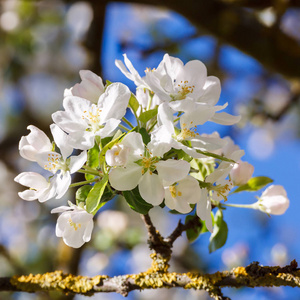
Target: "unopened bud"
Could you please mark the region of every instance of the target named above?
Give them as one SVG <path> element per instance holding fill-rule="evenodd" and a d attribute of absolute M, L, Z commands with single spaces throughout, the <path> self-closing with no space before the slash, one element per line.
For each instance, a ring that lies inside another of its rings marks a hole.
<path fill-rule="evenodd" d="M 251 178 L 254 171 L 254 167 L 250 164 L 248 162 L 240 161 L 236 163 L 230 173 L 230 177 L 233 182 L 235 186 L 238 186 L 246 184 L 250 178 Z"/>
<path fill-rule="evenodd" d="M 284 213 L 286 213 L 285 212 L 289 206 L 289 199 L 287 198 L 287 194 L 285 190 L 282 186 L 278 185 L 272 185 L 266 189 L 263 193 L 259 200 L 254 206 L 264 212 L 268 214 L 280 215 Z"/>

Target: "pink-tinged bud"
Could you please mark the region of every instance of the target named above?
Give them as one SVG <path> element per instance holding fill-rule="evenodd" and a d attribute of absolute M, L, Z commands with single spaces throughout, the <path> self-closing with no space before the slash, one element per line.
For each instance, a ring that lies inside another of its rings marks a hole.
<path fill-rule="evenodd" d="M 272 185 L 266 189 L 263 193 L 256 205 L 258 209 L 269 214 L 280 215 L 284 213 L 286 213 L 285 212 L 289 206 L 289 199 L 287 198 L 287 194 L 285 190 L 282 186 L 278 185 Z"/>
<path fill-rule="evenodd" d="M 235 186 L 238 186 L 246 184 L 250 178 L 251 178 L 254 171 L 254 169 L 253 165 L 252 165 L 247 162 L 240 161 L 236 163 L 230 173 L 230 177 L 233 182 Z"/>

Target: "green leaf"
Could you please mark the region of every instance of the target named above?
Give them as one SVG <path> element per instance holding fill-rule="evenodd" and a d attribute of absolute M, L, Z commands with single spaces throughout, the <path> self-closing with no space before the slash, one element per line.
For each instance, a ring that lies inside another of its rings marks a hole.
<path fill-rule="evenodd" d="M 155 107 L 155 108 L 144 112 L 140 114 L 139 119 L 141 122 L 145 123 L 149 121 L 151 119 L 157 115 L 158 110 L 158 106 Z"/>
<path fill-rule="evenodd" d="M 132 109 L 135 113 L 139 107 L 139 104 L 136 98 L 132 93 L 131 96 L 129 100 L 129 105 Z"/>
<path fill-rule="evenodd" d="M 258 177 L 254 177 L 250 179 L 247 183 L 247 184 L 240 186 L 234 191 L 230 194 L 237 193 L 243 191 L 255 191 L 259 190 L 268 184 L 273 182 L 274 181 L 270 178 L 265 176 L 260 176 Z"/>
<path fill-rule="evenodd" d="M 198 225 L 200 226 L 194 226 L 194 227 L 187 230 L 186 231 L 186 235 L 189 241 L 190 242 L 191 242 L 195 241 L 202 232 L 202 227 L 203 229 L 204 222 L 200 220 L 201 224 Z M 195 217 L 194 215 L 188 215 L 185 220 L 185 224 Z"/>
<path fill-rule="evenodd" d="M 81 187 L 76 191 L 76 197 L 75 195 L 76 201 L 77 206 L 80 202 L 85 202 L 87 197 L 89 193 L 92 188 L 92 186 L 90 185 L 85 185 Z"/>
<path fill-rule="evenodd" d="M 228 228 L 226 223 L 223 219 L 223 214 L 221 209 L 219 209 L 216 213 L 214 219 L 214 225 L 213 232 L 210 237 L 209 242 L 210 240 L 209 247 L 209 252 L 211 253 L 222 247 L 226 242 L 228 234 Z"/>
<path fill-rule="evenodd" d="M 149 210 L 153 207 L 152 205 L 148 203 L 141 197 L 137 187 L 136 188 L 130 191 L 123 191 L 122 193 L 131 209 L 141 214 L 147 214 Z"/>
<path fill-rule="evenodd" d="M 235 163 L 235 161 L 231 159 L 218 155 L 217 154 L 205 151 L 202 151 L 197 149 L 196 152 L 197 150 L 197 154 L 198 153 L 211 157 L 224 161 L 228 162 Z"/>
<path fill-rule="evenodd" d="M 87 166 L 91 167 L 96 169 L 99 165 L 99 148 L 97 144 L 95 144 L 94 147 L 89 150 L 88 149 L 87 158 Z M 95 176 L 90 174 L 85 174 L 86 181 L 87 180 L 91 180 L 95 178 Z"/>
<path fill-rule="evenodd" d="M 188 162 L 189 162 L 194 159 L 189 155 L 187 154 L 182 150 L 180 149 L 174 149 L 172 150 L 176 153 L 177 157 L 178 160 L 183 159 L 187 161 Z"/>
<path fill-rule="evenodd" d="M 140 128 L 138 132 L 141 134 L 144 144 L 147 145 L 150 141 L 151 140 L 150 136 L 145 128 Z"/>
<path fill-rule="evenodd" d="M 96 210 L 100 202 L 106 186 L 108 182 L 108 175 L 106 175 L 98 182 L 93 186 L 88 195 L 86 199 L 86 209 L 88 213 L 96 213 Z"/>

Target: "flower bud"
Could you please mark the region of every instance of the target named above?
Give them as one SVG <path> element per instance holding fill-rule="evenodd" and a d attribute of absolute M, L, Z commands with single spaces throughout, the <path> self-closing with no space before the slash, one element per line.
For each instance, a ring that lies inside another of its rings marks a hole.
<path fill-rule="evenodd" d="M 107 151 L 105 156 L 107 164 L 111 166 L 125 166 L 127 163 L 129 152 L 130 149 L 127 147 L 121 144 L 118 144 L 114 146 L 109 150 Z"/>
<path fill-rule="evenodd" d="M 248 162 L 240 161 L 236 163 L 230 173 L 230 177 L 233 182 L 235 186 L 238 186 L 246 184 L 250 178 L 251 178 L 254 171 L 254 167 L 250 164 Z"/>
<path fill-rule="evenodd" d="M 285 212 L 289 206 L 289 199 L 287 198 L 287 194 L 285 190 L 282 186 L 278 185 L 272 185 L 265 190 L 257 203 L 255 203 L 256 208 L 260 210 L 269 214 L 280 215 L 284 213 L 286 213 Z"/>

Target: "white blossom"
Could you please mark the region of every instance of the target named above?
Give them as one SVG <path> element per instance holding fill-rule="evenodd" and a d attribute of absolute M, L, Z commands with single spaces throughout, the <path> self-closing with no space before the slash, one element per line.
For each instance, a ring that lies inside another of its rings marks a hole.
<path fill-rule="evenodd" d="M 233 182 L 234 185 L 237 186 L 243 185 L 247 183 L 248 181 L 252 176 L 253 175 L 254 169 L 253 165 L 252 165 L 247 162 L 239 160 L 236 164 L 235 163 L 230 173 L 230 177 Z"/>
<path fill-rule="evenodd" d="M 160 160 L 160 158 L 152 155 L 151 149 L 145 148 L 141 135 L 135 132 L 131 132 L 124 138 L 120 144 L 129 148 L 129 155 L 127 164 L 123 166 L 113 168 L 109 174 L 109 179 L 111 186 L 117 190 L 122 191 L 131 190 L 138 186 L 140 194 L 144 200 L 153 205 L 158 205 L 163 201 L 164 195 L 164 191 L 163 180 L 173 182 L 178 181 L 187 176 L 190 166 L 188 162 L 181 160 L 175 160 L 169 159 L 165 161 Z"/>
<path fill-rule="evenodd" d="M 100 96 L 97 106 L 96 105 L 85 99 L 73 96 L 66 97 L 63 102 L 64 111 L 59 111 L 52 114 L 52 118 L 57 125 L 69 134 L 70 143 L 75 148 L 83 150 L 88 150 L 94 146 L 94 141 L 96 136 L 105 137 L 112 136 L 115 130 L 121 122 L 120 120 L 125 114 L 129 99 L 131 94 L 127 86 L 120 83 L 113 83 L 107 87 L 106 92 Z"/>
<path fill-rule="evenodd" d="M 199 184 L 197 180 L 191 176 L 188 176 L 183 179 L 176 182 L 172 182 L 170 183 L 164 182 L 165 196 L 165 202 L 166 206 L 177 211 L 181 213 L 189 213 L 192 209 L 191 204 L 196 204 L 198 201 L 201 195 Z"/>
<path fill-rule="evenodd" d="M 287 198 L 287 194 L 283 186 L 277 185 L 271 185 L 264 191 L 259 199 L 259 201 L 254 204 L 254 208 L 258 209 L 268 214 L 280 215 L 285 213 L 285 212 L 289 206 L 289 199 Z"/>
<path fill-rule="evenodd" d="M 51 213 L 62 213 L 58 218 L 56 226 L 56 237 L 62 237 L 65 244 L 69 246 L 74 248 L 78 248 L 82 246 L 86 242 L 90 241 L 93 228 L 94 225 L 93 220 L 93 215 L 87 212 L 85 209 L 75 205 L 70 206 L 61 206 L 52 210 Z"/>

